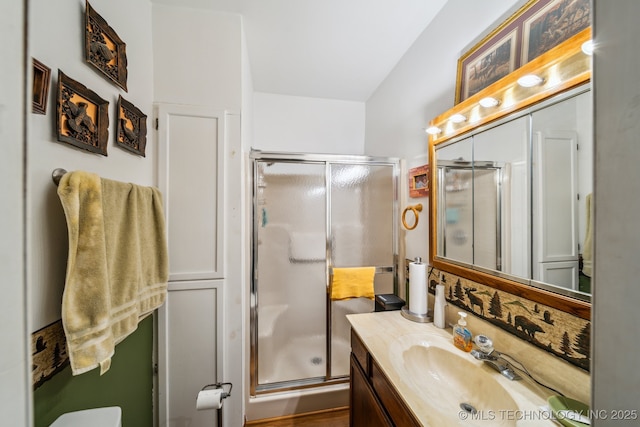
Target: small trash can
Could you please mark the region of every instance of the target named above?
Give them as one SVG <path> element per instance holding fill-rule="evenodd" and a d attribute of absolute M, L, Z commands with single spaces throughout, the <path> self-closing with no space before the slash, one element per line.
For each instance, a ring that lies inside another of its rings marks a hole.
<path fill-rule="evenodd" d="M 375 296 L 375 312 L 400 310 L 405 304 L 405 301 L 399 297 L 394 294 L 380 294 Z"/>

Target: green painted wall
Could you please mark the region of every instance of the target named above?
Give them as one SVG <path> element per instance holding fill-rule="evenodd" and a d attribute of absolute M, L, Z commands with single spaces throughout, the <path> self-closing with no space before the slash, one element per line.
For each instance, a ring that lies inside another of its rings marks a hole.
<path fill-rule="evenodd" d="M 153 322 L 151 315 L 140 323 L 137 330 L 117 346 L 110 370 L 100 377 L 98 369 L 73 377 L 69 366 L 34 391 L 34 413 L 35 427 L 47 427 L 60 415 L 67 412 L 98 407 L 113 406 L 121 406 L 123 414 L 122 427 L 151 427 L 153 423 L 153 365 L 152 361 L 153 343 Z"/>

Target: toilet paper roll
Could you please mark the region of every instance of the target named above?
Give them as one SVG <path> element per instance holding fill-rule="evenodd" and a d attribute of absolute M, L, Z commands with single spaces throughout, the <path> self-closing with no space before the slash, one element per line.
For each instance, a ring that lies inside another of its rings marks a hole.
<path fill-rule="evenodd" d="M 409 264 L 409 311 L 418 315 L 423 315 L 427 314 L 427 264 L 413 262 Z"/>
<path fill-rule="evenodd" d="M 221 389 L 207 389 L 199 392 L 197 397 L 196 406 L 197 410 L 215 409 L 219 409 L 222 407 L 223 393 L 224 391 Z"/>

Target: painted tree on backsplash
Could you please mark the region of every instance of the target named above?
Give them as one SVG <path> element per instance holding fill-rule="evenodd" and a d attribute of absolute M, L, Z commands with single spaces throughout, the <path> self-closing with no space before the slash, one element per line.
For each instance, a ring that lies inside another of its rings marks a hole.
<path fill-rule="evenodd" d="M 502 306 L 499 295 L 497 291 L 496 291 L 491 299 L 489 309 L 489 313 L 494 316 L 494 319 L 498 318 L 502 318 L 503 314 L 502 313 Z"/>
<path fill-rule="evenodd" d="M 587 358 L 591 357 L 590 356 L 590 331 L 591 333 L 590 323 L 587 323 L 576 337 L 574 344 L 574 350 Z"/>
<path fill-rule="evenodd" d="M 565 331 L 562 337 L 561 345 L 560 346 L 560 350 L 567 356 L 573 353 L 571 346 L 571 342 L 569 337 L 568 332 Z"/>
<path fill-rule="evenodd" d="M 60 347 L 58 343 L 56 343 L 53 354 L 53 366 L 56 367 L 60 366 L 63 362 L 64 361 L 61 356 L 61 352 Z"/>
<path fill-rule="evenodd" d="M 464 301 L 465 297 L 464 293 L 460 279 L 458 279 L 455 286 L 454 296 L 459 300 Z"/>
<path fill-rule="evenodd" d="M 558 312 L 544 306 L 518 298 L 510 299 L 503 303 L 502 298 L 508 295 L 474 282 L 463 282 L 461 278 L 449 277 L 448 298 L 449 303 L 468 311 L 502 329 L 587 371 L 590 365 L 590 326 L 589 322 L 581 330 L 579 325 L 565 325 L 563 320 L 559 319 Z M 560 336 L 559 325 L 567 329 Z M 487 305 L 487 312 L 485 317 L 484 306 Z"/>

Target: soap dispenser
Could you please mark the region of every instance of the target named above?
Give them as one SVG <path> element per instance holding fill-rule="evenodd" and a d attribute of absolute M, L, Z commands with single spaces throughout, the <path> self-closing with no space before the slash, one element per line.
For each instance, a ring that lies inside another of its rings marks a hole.
<path fill-rule="evenodd" d="M 465 319 L 468 313 L 463 312 L 459 312 L 460 318 L 458 321 L 457 325 L 454 326 L 453 331 L 453 342 L 455 346 L 464 351 L 467 352 L 471 351 L 473 345 L 471 332 L 467 329 L 466 324 L 467 324 Z"/>

